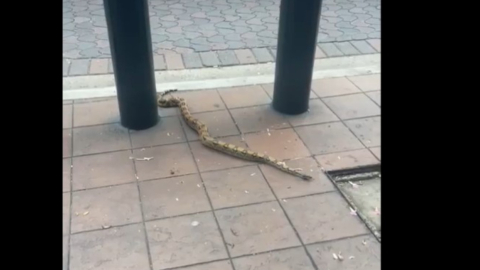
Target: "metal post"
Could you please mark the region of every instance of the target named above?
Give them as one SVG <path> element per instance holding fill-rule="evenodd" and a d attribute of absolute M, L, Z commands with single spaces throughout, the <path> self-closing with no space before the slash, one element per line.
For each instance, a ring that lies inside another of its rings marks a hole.
<path fill-rule="evenodd" d="M 273 108 L 282 113 L 295 115 L 303 113 L 308 110 L 310 90 L 313 71 L 314 61 L 319 23 L 321 11 L 322 0 L 281 0 L 276 66 L 273 100 Z"/>
<path fill-rule="evenodd" d="M 137 130 L 147 129 L 156 125 L 159 119 L 156 101 L 156 95 L 150 27 L 149 21 L 148 0 L 104 0 L 104 4 L 114 72 L 121 123 L 126 128 Z"/>

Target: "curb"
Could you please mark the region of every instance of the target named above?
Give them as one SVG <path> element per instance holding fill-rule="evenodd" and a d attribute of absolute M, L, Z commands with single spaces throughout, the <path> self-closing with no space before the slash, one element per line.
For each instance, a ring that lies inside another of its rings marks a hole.
<path fill-rule="evenodd" d="M 159 92 L 169 89 L 178 89 L 179 91 L 229 87 L 238 86 L 273 83 L 274 79 L 275 63 L 266 63 L 262 64 L 247 65 L 213 68 L 155 71 L 155 78 L 156 82 L 162 82 L 156 84 L 156 90 Z M 380 53 L 375 54 L 339 57 L 332 58 L 316 59 L 312 79 L 317 79 L 350 76 L 380 73 Z M 64 77 L 63 82 L 63 100 L 67 100 L 116 96 L 115 80 L 113 74 L 106 75 L 94 75 L 86 76 Z"/>

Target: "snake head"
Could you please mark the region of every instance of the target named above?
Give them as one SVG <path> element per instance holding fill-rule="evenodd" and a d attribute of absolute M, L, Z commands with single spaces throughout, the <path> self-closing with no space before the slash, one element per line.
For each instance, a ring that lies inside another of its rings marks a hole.
<path fill-rule="evenodd" d="M 158 99 L 157 103 L 159 107 L 173 107 L 174 105 L 173 103 L 172 105 L 171 99 L 159 98 L 161 99 Z"/>

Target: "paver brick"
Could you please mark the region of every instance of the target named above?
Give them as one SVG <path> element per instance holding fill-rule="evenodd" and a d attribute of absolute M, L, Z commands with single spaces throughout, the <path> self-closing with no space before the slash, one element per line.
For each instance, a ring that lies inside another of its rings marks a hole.
<path fill-rule="evenodd" d="M 199 68 L 203 67 L 202 61 L 199 54 L 197 53 L 184 53 L 186 54 L 182 54 L 183 60 L 186 68 Z"/>
<path fill-rule="evenodd" d="M 269 62 L 273 62 L 274 60 L 274 59 L 270 53 L 267 48 L 253 48 L 252 51 L 257 61 L 257 62 L 262 63 Z"/>
<path fill-rule="evenodd" d="M 216 53 L 212 51 L 208 52 L 204 52 L 200 53 L 201 61 L 202 61 L 204 66 L 209 67 L 216 67 L 220 65 L 220 62 L 218 58 Z"/>
<path fill-rule="evenodd" d="M 108 60 L 106 59 L 92 59 L 90 63 L 89 74 L 104 74 L 108 73 Z"/>
<path fill-rule="evenodd" d="M 192 264 L 228 258 L 224 245 L 212 213 L 202 213 L 200 214 L 190 215 L 155 221 L 150 221 L 146 223 L 148 239 L 151 254 L 155 254 L 152 258 L 153 269 L 162 269 L 178 267 Z M 192 222 L 198 222 L 198 226 L 192 226 Z"/>
<path fill-rule="evenodd" d="M 378 52 L 381 52 L 381 40 L 379 39 L 370 39 L 366 41 Z"/>
<path fill-rule="evenodd" d="M 90 60 L 86 59 L 72 59 L 71 62 L 69 75 L 87 75 L 89 70 L 90 65 L 89 67 Z"/>
<path fill-rule="evenodd" d="M 357 55 L 361 53 L 350 43 L 348 42 L 338 42 L 334 44 L 336 45 L 336 47 L 345 55 L 349 56 L 350 55 Z"/>
<path fill-rule="evenodd" d="M 376 50 L 365 41 L 363 40 L 355 40 L 357 41 L 352 41 L 350 42 L 360 53 L 365 54 L 369 54 L 376 53 Z"/>
<path fill-rule="evenodd" d="M 235 50 L 235 53 L 241 65 L 242 64 L 251 64 L 256 63 L 256 61 L 255 57 L 251 51 L 252 50 L 246 49 L 243 49 L 239 50 Z"/>
<path fill-rule="evenodd" d="M 332 43 L 320 43 L 318 45 L 326 55 L 330 57 L 337 56 L 341 56 L 344 54 Z"/>
<path fill-rule="evenodd" d="M 163 55 L 154 55 L 154 59 L 153 57 L 154 63 L 154 69 L 157 70 L 165 70 L 167 68 L 167 64 L 166 63 Z"/>
<path fill-rule="evenodd" d="M 177 70 L 184 69 L 185 67 L 182 58 L 183 57 L 179 54 L 169 54 L 171 53 L 164 55 L 168 70 Z"/>
<path fill-rule="evenodd" d="M 328 193 L 297 198 L 281 202 L 292 223 L 297 230 L 303 242 L 306 244 L 337 239 L 352 236 L 362 235 L 368 233 L 368 229 L 361 221 L 358 217 L 350 214 L 349 205 L 336 191 Z"/>
<path fill-rule="evenodd" d="M 235 53 L 231 50 L 224 50 L 222 51 L 217 51 L 217 54 L 222 66 L 227 66 L 240 64 L 237 58 Z"/>
<path fill-rule="evenodd" d="M 68 74 L 68 73 L 70 66 L 70 61 L 72 60 L 63 59 L 63 76 L 67 76 Z"/>

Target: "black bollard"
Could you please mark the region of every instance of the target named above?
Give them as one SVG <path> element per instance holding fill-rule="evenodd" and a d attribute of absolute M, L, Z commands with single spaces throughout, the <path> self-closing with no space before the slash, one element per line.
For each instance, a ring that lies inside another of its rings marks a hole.
<path fill-rule="evenodd" d="M 276 65 L 273 100 L 273 108 L 279 112 L 292 115 L 304 113 L 308 110 L 310 90 L 313 71 L 318 29 L 320 19 L 322 0 L 281 0 L 280 11 Z"/>
<path fill-rule="evenodd" d="M 114 72 L 121 123 L 124 127 L 135 130 L 147 129 L 156 125 L 159 119 L 156 101 L 156 94 L 149 17 L 148 4 L 148 0 L 104 0 L 104 4 Z"/>

